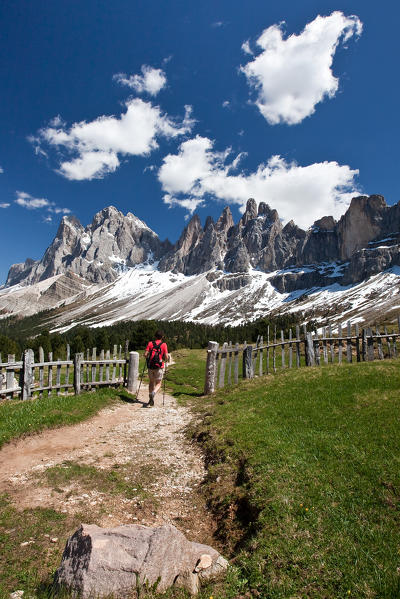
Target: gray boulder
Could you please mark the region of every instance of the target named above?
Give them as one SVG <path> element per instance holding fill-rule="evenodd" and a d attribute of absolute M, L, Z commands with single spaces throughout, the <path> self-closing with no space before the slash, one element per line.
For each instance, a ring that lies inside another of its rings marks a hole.
<path fill-rule="evenodd" d="M 89 597 L 103 597 L 111 595 L 118 597 L 126 596 L 134 589 L 143 585 L 155 586 L 157 591 L 161 593 L 174 585 L 185 589 L 192 594 L 197 594 L 201 580 L 217 577 L 226 571 L 228 563 L 216 550 L 208 546 L 188 541 L 178 529 L 171 525 L 165 525 L 153 528 L 140 525 L 125 525 L 108 529 L 103 529 L 95 525 L 83 525 L 68 539 L 62 558 L 62 562 L 55 575 L 55 586 L 56 590 L 68 589 L 74 596 Z"/>

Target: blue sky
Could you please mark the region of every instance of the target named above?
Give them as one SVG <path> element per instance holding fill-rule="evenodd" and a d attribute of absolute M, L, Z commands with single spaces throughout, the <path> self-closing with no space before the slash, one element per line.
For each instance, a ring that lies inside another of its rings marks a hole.
<path fill-rule="evenodd" d="M 0 7 L 0 73 L 2 85 L 0 119 L 0 282 L 4 282 L 10 264 L 41 256 L 55 235 L 62 214 L 74 213 L 85 226 L 102 207 L 113 205 L 125 213 L 131 210 L 162 237 L 175 241 L 193 210 L 204 220 L 209 213 L 216 219 L 225 205 L 230 204 L 236 220 L 248 196 L 271 204 L 285 221 L 292 218 L 304 228 L 326 213 L 339 217 L 353 195 L 381 193 L 390 205 L 399 201 L 399 99 L 398 62 L 400 43 L 398 33 L 399 3 L 389 2 L 262 1 L 204 0 L 200 3 L 177 1 L 87 0 L 29 1 L 3 0 Z"/>

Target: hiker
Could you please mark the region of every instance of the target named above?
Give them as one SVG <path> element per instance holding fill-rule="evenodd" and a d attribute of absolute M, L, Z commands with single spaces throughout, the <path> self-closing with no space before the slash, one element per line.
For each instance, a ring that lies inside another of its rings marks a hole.
<path fill-rule="evenodd" d="M 167 345 L 163 340 L 164 335 L 162 331 L 159 330 L 155 332 L 154 341 L 150 341 L 147 346 L 144 354 L 147 362 L 149 381 L 149 399 L 148 406 L 154 406 L 154 398 L 161 386 L 163 377 L 165 370 L 165 362 L 169 360 Z"/>

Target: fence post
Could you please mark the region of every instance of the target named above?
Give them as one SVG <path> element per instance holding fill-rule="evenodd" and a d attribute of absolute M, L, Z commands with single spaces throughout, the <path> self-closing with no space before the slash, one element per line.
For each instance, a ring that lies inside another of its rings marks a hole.
<path fill-rule="evenodd" d="M 129 344 L 129 340 L 126 340 L 125 343 L 125 355 L 124 374 L 124 385 L 127 384 L 127 374 L 128 356 Z M 104 360 L 104 356 L 103 354 L 103 358 Z M 104 350 L 103 353 L 104 355 Z"/>
<path fill-rule="evenodd" d="M 24 351 L 23 358 L 23 363 L 21 387 L 22 389 L 22 400 L 30 399 L 32 395 L 31 390 L 33 383 L 33 373 L 34 353 L 32 349 L 28 349 Z"/>
<path fill-rule="evenodd" d="M 74 355 L 74 391 L 75 395 L 79 395 L 81 392 L 81 369 L 83 358 L 84 357 L 83 353 L 78 353 Z"/>
<path fill-rule="evenodd" d="M 253 349 L 251 345 L 249 345 L 244 349 L 243 354 L 243 378 L 249 379 L 254 378 L 253 362 L 252 357 L 252 351 Z"/>
<path fill-rule="evenodd" d="M 360 350 L 360 345 L 359 330 L 359 326 L 357 322 L 355 326 L 356 344 L 356 358 L 357 362 L 360 362 L 361 361 Z"/>
<path fill-rule="evenodd" d="M 352 361 L 352 349 L 351 330 L 351 323 L 349 320 L 347 323 L 347 360 L 350 364 Z"/>
<path fill-rule="evenodd" d="M 205 395 L 211 394 L 215 392 L 215 388 L 217 373 L 217 361 L 218 343 L 209 340 L 207 353 L 206 372 L 204 392 Z"/>
<path fill-rule="evenodd" d="M 137 387 L 138 376 L 139 366 L 139 353 L 134 351 L 130 352 L 129 353 L 128 380 L 127 385 L 127 391 L 132 394 L 136 393 Z"/>
<path fill-rule="evenodd" d="M 306 348 L 307 366 L 314 366 L 315 362 L 313 343 L 312 333 L 307 331 L 306 336 Z"/>
<path fill-rule="evenodd" d="M 238 385 L 239 375 L 239 344 L 237 343 L 235 344 L 234 359 L 234 383 Z"/>
<path fill-rule="evenodd" d="M 362 330 L 362 357 L 363 361 L 367 361 L 367 347 L 366 334 L 366 330 L 364 327 Z"/>
<path fill-rule="evenodd" d="M 223 389 L 225 381 L 226 360 L 228 345 L 226 341 L 223 345 L 221 357 L 220 369 L 219 378 L 219 387 Z"/>
<path fill-rule="evenodd" d="M 14 388 L 15 369 L 10 366 L 6 371 L 6 388 Z M 8 354 L 7 361 L 9 365 L 15 363 L 15 355 L 13 354 Z M 13 398 L 14 397 L 14 393 L 12 393 L 11 397 Z M 19 386 L 22 387 L 22 385 Z"/>
<path fill-rule="evenodd" d="M 368 361 L 374 361 L 374 345 L 373 332 L 371 328 L 367 328 L 367 345 Z"/>

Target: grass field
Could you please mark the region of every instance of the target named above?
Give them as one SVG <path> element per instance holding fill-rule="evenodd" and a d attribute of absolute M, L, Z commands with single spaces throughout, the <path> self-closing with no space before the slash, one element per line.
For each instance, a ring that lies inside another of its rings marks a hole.
<path fill-rule="evenodd" d="M 83 393 L 79 396 L 54 396 L 39 398 L 23 402 L 19 400 L 4 401 L 0 403 L 0 447 L 5 443 L 24 435 L 42 431 L 48 428 L 53 428 L 77 423 L 90 417 L 96 413 L 102 408 L 119 399 L 122 393 L 128 395 L 123 389 L 102 389 L 94 393 L 90 392 Z"/>
<path fill-rule="evenodd" d="M 166 386 L 181 402 L 187 402 L 198 414 L 191 434 L 202 444 L 206 457 L 208 476 L 203 488 L 218 521 L 218 533 L 234 566 L 225 584 L 204 589 L 200 599 L 232 599 L 257 597 L 265 599 L 335 599 L 349 597 L 372 599 L 395 599 L 400 597 L 400 362 L 392 360 L 288 370 L 270 376 L 243 382 L 207 398 L 201 396 L 204 384 L 205 352 L 201 350 L 181 350 L 174 353 L 175 365 L 169 368 Z M 17 571 L 9 571 L 9 584 L 0 581 L 0 597 L 6 598 L 10 589 L 27 588 L 44 597 L 47 589 L 40 590 L 40 581 L 49 577 L 58 556 L 50 551 L 48 536 L 35 544 L 20 548 L 20 542 L 38 536 L 38 530 L 57 536 L 75 527 L 80 520 L 49 510 L 34 509 L 18 513 L 4 496 L 0 501 L 0 566 L 4 567 L 11 553 L 20 552 L 21 563 Z M 21 403 L 8 402 L 0 407 L 0 443 L 13 437 L 85 418 L 110 401 L 116 401 L 120 391 L 102 390 L 75 398 L 56 398 L 46 407 L 43 400 Z M 56 467 L 48 473 L 58 485 L 60 476 L 96 478 L 96 485 L 108 485 L 109 480 L 73 463 L 65 473 Z M 112 476 L 115 493 L 130 493 L 122 479 Z M 184 597 L 183 591 L 169 592 L 168 597 Z"/>
<path fill-rule="evenodd" d="M 312 597 L 318 598 L 359 597 L 400 598 L 400 418 L 400 370 L 398 361 L 386 361 L 281 372 L 277 375 L 242 383 L 236 387 L 217 392 L 212 399 L 197 400 L 197 407 L 203 415 L 203 423 L 194 431 L 205 447 L 209 476 L 206 487 L 210 502 L 220 522 L 220 536 L 225 539 L 251 595 L 269 598 Z M 198 369 L 199 385 L 202 376 Z"/>

